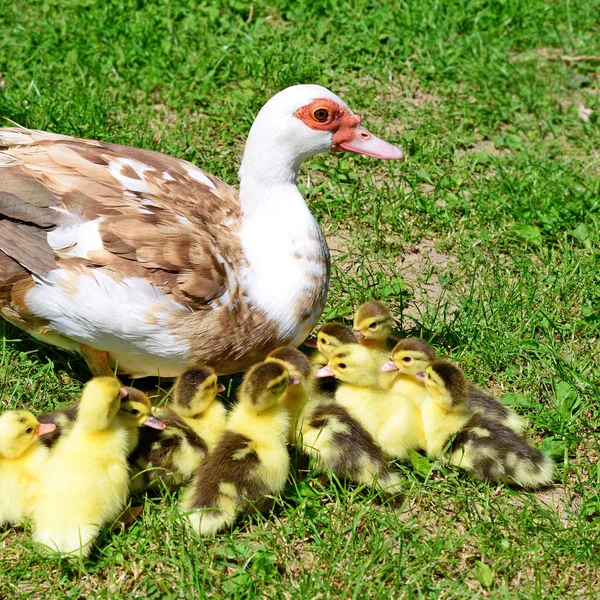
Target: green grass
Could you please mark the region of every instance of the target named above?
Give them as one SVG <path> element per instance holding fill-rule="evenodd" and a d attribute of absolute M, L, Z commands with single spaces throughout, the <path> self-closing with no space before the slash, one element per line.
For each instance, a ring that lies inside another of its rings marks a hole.
<path fill-rule="evenodd" d="M 399 465 L 406 478 L 406 497 L 390 504 L 345 484 L 320 486 L 313 476 L 301 483 L 293 479 L 271 515 L 244 517 L 232 532 L 204 542 L 187 534 L 176 514 L 176 497 L 147 498 L 141 519 L 124 532 L 106 532 L 90 562 L 76 566 L 41 556 L 30 540 L 30 527 L 1 531 L 0 597 L 124 597 L 341 598 L 592 598 L 600 587 L 599 403 L 600 265 L 600 63 L 564 63 L 550 58 L 563 55 L 600 55 L 600 1 L 376 1 L 244 2 L 37 0 L 26 3 L 9 0 L 0 5 L 0 114 L 25 126 L 149 148 L 191 160 L 227 181 L 234 183 L 245 136 L 259 107 L 280 88 L 303 81 L 321 83 L 341 95 L 377 134 L 404 147 L 409 158 L 403 165 L 344 155 L 318 156 L 304 164 L 299 180 L 312 210 L 335 245 L 332 287 L 325 318 L 344 318 L 365 299 L 383 298 L 392 304 L 405 332 L 422 334 L 462 365 L 470 378 L 502 395 L 530 420 L 528 435 L 558 459 L 556 486 L 534 495 L 481 483 L 438 465 L 426 478 L 409 466 Z M 24 404 L 40 411 L 75 398 L 88 372 L 80 360 L 38 345 L 19 331 L 1 323 L 0 394 L 3 409 Z M 596 111 L 587 124 L 577 116 L 580 106 Z"/>

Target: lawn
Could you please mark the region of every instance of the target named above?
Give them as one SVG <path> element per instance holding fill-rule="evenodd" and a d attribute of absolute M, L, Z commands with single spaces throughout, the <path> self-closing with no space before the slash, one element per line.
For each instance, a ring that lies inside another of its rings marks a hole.
<path fill-rule="evenodd" d="M 295 83 L 318 82 L 344 97 L 374 133 L 406 149 L 405 164 L 345 155 L 318 156 L 305 163 L 298 181 L 332 248 L 332 283 L 324 320 L 346 319 L 363 300 L 379 298 L 391 303 L 403 334 L 423 335 L 442 353 L 459 362 L 471 380 L 492 390 L 528 419 L 527 435 L 557 459 L 556 485 L 535 494 L 475 481 L 438 463 L 397 466 L 405 476 L 406 496 L 389 502 L 343 482 L 321 485 L 312 473 L 304 482 L 292 475 L 285 493 L 268 515 L 243 517 L 232 532 L 204 541 L 189 535 L 176 514 L 177 494 L 142 499 L 143 516 L 126 530 L 105 533 L 90 561 L 75 565 L 42 556 L 31 542 L 29 526 L 0 531 L 0 598 L 215 598 L 600 598 L 600 403 L 600 58 L 600 0 L 522 0 L 288 1 L 185 1 L 4 0 L 0 5 L 0 116 L 28 127 L 152 149 L 189 160 L 234 184 L 245 137 L 258 110 L 273 93 Z M 89 373 L 80 359 L 41 345 L 3 321 L 0 325 L 0 398 L 2 410 L 24 405 L 43 412 L 75 397 Z"/>

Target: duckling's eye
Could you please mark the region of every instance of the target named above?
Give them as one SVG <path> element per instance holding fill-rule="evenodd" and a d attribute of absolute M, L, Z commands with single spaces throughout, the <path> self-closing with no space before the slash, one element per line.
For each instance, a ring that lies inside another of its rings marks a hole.
<path fill-rule="evenodd" d="M 136 409 L 132 409 L 131 412 L 132 415 L 136 416 L 140 414 L 140 411 Z"/>
<path fill-rule="evenodd" d="M 369 325 L 370 330 L 371 329 L 375 329 L 376 328 L 378 324 L 377 322 L 374 322 Z"/>
<path fill-rule="evenodd" d="M 29 434 L 31 434 L 33 431 L 33 427 L 30 427 L 26 429 L 26 433 Z"/>
<path fill-rule="evenodd" d="M 347 365 L 344 363 L 339 363 L 338 366 L 341 369 L 345 369 Z"/>
<path fill-rule="evenodd" d="M 313 111 L 313 117 L 317 122 L 322 123 L 326 122 L 330 117 L 330 112 L 328 109 L 324 108 L 317 108 L 317 109 Z"/>
<path fill-rule="evenodd" d="M 402 360 L 407 363 L 411 361 L 411 358 L 409 357 L 403 357 L 403 359 Z"/>

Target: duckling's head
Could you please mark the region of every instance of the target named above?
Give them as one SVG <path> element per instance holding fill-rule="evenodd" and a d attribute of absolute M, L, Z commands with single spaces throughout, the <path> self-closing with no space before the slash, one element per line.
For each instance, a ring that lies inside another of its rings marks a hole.
<path fill-rule="evenodd" d="M 415 376 L 419 372 L 424 372 L 428 366 L 435 358 L 435 351 L 426 341 L 415 337 L 404 339 L 397 343 L 392 351 L 391 360 L 380 366 L 380 371 L 398 371 L 402 373 Z"/>
<path fill-rule="evenodd" d="M 199 368 L 188 369 L 179 376 L 174 386 L 172 404 L 173 409 L 179 414 L 184 417 L 192 418 L 204 412 L 215 401 L 217 393 L 225 390 L 224 386 L 218 382 L 217 376 L 212 368 L 208 367 L 197 367 Z"/>
<path fill-rule="evenodd" d="M 122 387 L 120 392 L 121 396 L 120 407 L 118 411 L 117 416 L 124 425 L 129 428 L 135 428 L 144 426 L 159 430 L 165 430 L 165 423 L 152 415 L 152 406 L 147 397 L 141 392 L 132 388 Z"/>
<path fill-rule="evenodd" d="M 96 377 L 86 383 L 83 389 L 79 407 L 77 420 L 90 429 L 103 429 L 107 427 L 120 409 L 121 401 L 127 394 L 126 389 L 122 387 L 119 381 L 113 377 L 106 376 L 104 377 Z"/>
<path fill-rule="evenodd" d="M 281 364 L 292 376 L 297 378 L 301 381 L 305 380 L 310 377 L 312 368 L 309 359 L 301 352 L 297 349 L 291 346 L 284 346 L 271 351 L 264 362 L 275 362 Z"/>
<path fill-rule="evenodd" d="M 424 373 L 420 371 L 417 375 L 418 378 L 423 380 L 428 390 L 439 397 L 444 399 L 453 406 L 467 405 L 468 381 L 459 367 L 448 360 L 439 359 L 433 361 L 426 369 Z"/>
<path fill-rule="evenodd" d="M 56 426 L 53 424 L 40 424 L 35 416 L 29 410 L 17 410 L 13 411 L 6 411 L 0 415 L 0 458 L 11 459 L 16 459 L 23 455 L 31 445 L 35 443 L 40 437 L 55 430 Z"/>
<path fill-rule="evenodd" d="M 316 344 L 319 351 L 325 358 L 329 358 L 333 349 L 345 344 L 353 344 L 357 343 L 357 339 L 354 333 L 350 328 L 338 323 L 329 323 L 322 326 L 317 335 L 317 340 Z"/>
<path fill-rule="evenodd" d="M 334 349 L 330 354 L 328 365 L 315 372 L 316 377 L 329 377 L 333 376 L 343 382 L 363 387 L 374 387 L 378 386 L 379 378 L 379 374 L 373 354 L 369 349 L 357 344 L 346 344 Z"/>
<path fill-rule="evenodd" d="M 354 317 L 353 328 L 355 334 L 358 339 L 374 340 L 383 343 L 390 337 L 394 323 L 391 313 L 386 305 L 378 301 L 371 301 L 361 305 L 358 309 Z"/>
<path fill-rule="evenodd" d="M 245 404 L 259 412 L 269 409 L 277 403 L 285 393 L 289 385 L 295 384 L 299 382 L 298 378 L 290 375 L 289 371 L 279 362 L 263 362 L 252 367 L 246 374 L 243 380 L 238 394 L 239 402 Z"/>

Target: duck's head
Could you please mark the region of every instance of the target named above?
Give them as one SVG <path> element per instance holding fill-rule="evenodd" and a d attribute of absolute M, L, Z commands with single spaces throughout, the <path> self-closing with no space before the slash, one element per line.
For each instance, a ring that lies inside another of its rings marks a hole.
<path fill-rule="evenodd" d="M 398 342 L 392 351 L 391 359 L 379 367 L 381 371 L 398 371 L 404 374 L 416 376 L 417 373 L 424 372 L 429 365 L 435 358 L 435 351 L 426 341 L 419 338 L 412 337 L 404 339 Z"/>
<path fill-rule="evenodd" d="M 264 361 L 279 363 L 289 372 L 291 377 L 290 382 L 293 386 L 297 382 L 303 381 L 310 377 L 312 368 L 309 360 L 306 355 L 297 349 L 291 346 L 284 346 L 271 351 Z"/>
<path fill-rule="evenodd" d="M 377 387 L 379 380 L 377 366 L 373 363 L 374 358 L 371 352 L 366 348 L 356 343 L 339 346 L 330 353 L 328 365 L 316 371 L 315 377 L 334 377 L 343 382 L 362 387 Z"/>
<path fill-rule="evenodd" d="M 468 383 L 463 373 L 459 367 L 450 361 L 442 359 L 432 361 L 424 372 L 417 373 L 417 377 L 425 382 L 428 391 L 452 406 L 459 406 L 467 404 Z"/>
<path fill-rule="evenodd" d="M 179 376 L 175 384 L 173 392 L 172 406 L 175 411 L 182 416 L 192 418 L 204 412 L 215 401 L 217 393 L 225 391 L 225 387 L 218 382 L 217 376 L 212 368 L 208 367 L 196 367 L 198 368 L 188 369 Z"/>
<path fill-rule="evenodd" d="M 377 301 L 371 301 L 361 305 L 354 316 L 353 327 L 354 333 L 358 339 L 374 340 L 378 342 L 385 343 L 390 336 L 394 323 L 392 316 L 387 306 L 381 302 Z"/>
<path fill-rule="evenodd" d="M 363 126 L 361 117 L 355 114 L 342 99 L 328 89 L 318 85 L 305 84 L 288 87 L 271 98 L 259 112 L 249 134 L 240 172 L 241 178 L 250 173 L 260 171 L 260 164 L 266 169 L 287 165 L 295 174 L 302 160 L 316 154 L 332 151 L 347 151 L 385 159 L 404 159 L 403 152 L 397 147 L 374 136 Z"/>
<path fill-rule="evenodd" d="M 79 407 L 77 420 L 92 429 L 105 429 L 120 409 L 121 399 L 126 396 L 126 392 L 117 379 L 113 377 L 104 376 L 106 377 L 96 377 L 87 382 L 83 388 Z"/>
<path fill-rule="evenodd" d="M 254 366 L 246 373 L 239 390 L 238 396 L 239 402 L 244 404 L 251 408 L 257 412 L 261 412 L 270 408 L 280 401 L 290 385 L 298 383 L 300 379 L 292 376 L 286 368 L 278 362 L 271 361 L 260 363 Z"/>
<path fill-rule="evenodd" d="M 3 412 L 0 416 L 0 458 L 11 459 L 16 459 L 23 455 L 27 450 L 33 444 L 42 436 L 55 430 L 56 426 L 53 424 L 40 424 L 35 416 L 29 410 L 15 410 Z"/>

